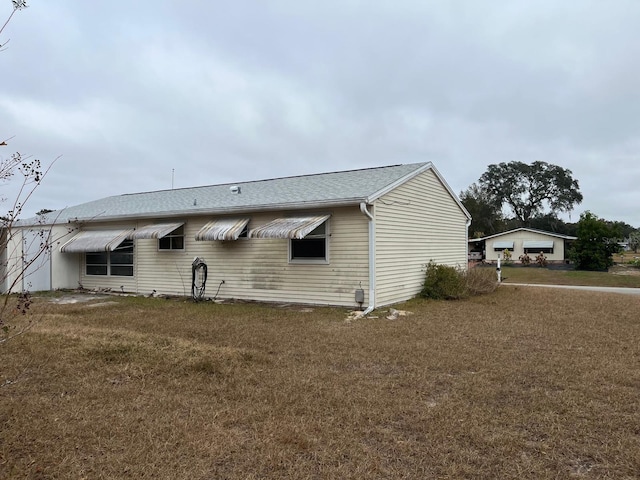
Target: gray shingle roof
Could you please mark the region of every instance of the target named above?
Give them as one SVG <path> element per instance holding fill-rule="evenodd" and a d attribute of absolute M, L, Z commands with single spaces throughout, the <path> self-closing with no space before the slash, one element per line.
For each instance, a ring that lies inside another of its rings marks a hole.
<path fill-rule="evenodd" d="M 108 197 L 53 212 L 46 216 L 43 223 L 62 223 L 70 220 L 101 221 L 113 219 L 152 217 L 164 217 L 193 214 L 220 214 L 275 209 L 294 209 L 354 204 L 373 201 L 377 197 L 421 172 L 434 167 L 429 162 L 355 170 L 226 184 L 127 194 Z M 238 186 L 240 193 L 231 193 L 231 186 Z M 29 219 L 20 223 L 26 224 L 31 223 Z"/>

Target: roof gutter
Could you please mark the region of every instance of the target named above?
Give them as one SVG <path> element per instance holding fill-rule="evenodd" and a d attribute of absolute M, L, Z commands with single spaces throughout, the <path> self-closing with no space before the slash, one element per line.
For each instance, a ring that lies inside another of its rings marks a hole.
<path fill-rule="evenodd" d="M 265 205 L 261 205 L 253 207 L 239 206 L 241 207 L 228 207 L 215 209 L 209 208 L 183 210 L 159 212 L 146 212 L 124 215 L 115 215 L 105 216 L 97 215 L 90 217 L 73 217 L 64 219 L 64 223 L 83 222 L 96 222 L 145 219 L 154 218 L 158 219 L 163 218 L 183 218 L 188 216 L 201 215 L 224 215 L 244 213 L 276 211 L 311 209 L 320 209 L 330 207 L 336 208 L 343 207 L 356 206 L 362 202 L 364 198 L 354 198 L 352 199 L 342 199 L 333 201 L 317 202 L 302 202 L 281 204 Z M 57 224 L 62 223 L 53 221 L 52 224 Z M 26 223 L 21 226 L 29 226 Z M 63 218 L 61 214 L 59 218 Z"/>
<path fill-rule="evenodd" d="M 368 243 L 369 247 L 368 249 L 369 263 L 369 300 L 367 309 L 361 314 L 365 316 L 375 309 L 376 274 L 375 269 L 375 219 L 371 212 L 367 211 L 367 204 L 364 202 L 360 202 L 360 209 L 363 214 L 368 217 L 368 233 L 369 239 Z"/>

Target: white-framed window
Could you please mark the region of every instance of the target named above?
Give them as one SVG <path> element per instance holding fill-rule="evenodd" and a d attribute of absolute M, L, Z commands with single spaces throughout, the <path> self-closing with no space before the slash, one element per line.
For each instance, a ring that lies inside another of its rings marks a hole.
<path fill-rule="evenodd" d="M 114 251 L 90 252 L 85 253 L 85 271 L 86 275 L 123 276 L 133 276 L 134 268 L 134 263 L 133 259 L 134 253 L 134 245 L 133 240 L 124 240 Z"/>
<path fill-rule="evenodd" d="M 158 250 L 184 250 L 184 226 L 180 226 L 180 227 L 173 231 L 169 234 L 159 239 L 158 240 Z"/>
<path fill-rule="evenodd" d="M 289 250 L 289 260 L 293 263 L 328 263 L 329 257 L 329 231 L 328 222 L 324 222 L 313 230 L 302 239 L 290 239 Z"/>
<path fill-rule="evenodd" d="M 541 253 L 548 254 L 553 254 L 554 252 L 554 248 L 552 247 L 540 247 L 536 248 L 524 248 L 524 253 L 529 254 L 536 254 L 536 255 Z"/>

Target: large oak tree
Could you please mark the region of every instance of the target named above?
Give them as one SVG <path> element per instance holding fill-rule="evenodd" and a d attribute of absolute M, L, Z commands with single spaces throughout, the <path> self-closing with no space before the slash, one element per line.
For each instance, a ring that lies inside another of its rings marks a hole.
<path fill-rule="evenodd" d="M 528 164 L 517 161 L 489 165 L 487 171 L 479 178 L 479 185 L 484 190 L 498 203 L 502 206 L 506 205 L 512 210 L 515 217 L 523 226 L 530 226 L 532 218 L 550 212 L 554 214 L 571 211 L 575 205 L 581 203 L 583 197 L 579 190 L 578 181 L 573 178 L 570 170 L 549 163 L 538 161 Z"/>
<path fill-rule="evenodd" d="M 503 230 L 505 226 L 502 215 L 500 203 L 496 203 L 493 198 L 484 190 L 474 182 L 468 189 L 460 193 L 460 200 L 472 217 L 472 221 L 469 230 L 470 234 L 473 238 L 477 238 L 497 233 Z"/>

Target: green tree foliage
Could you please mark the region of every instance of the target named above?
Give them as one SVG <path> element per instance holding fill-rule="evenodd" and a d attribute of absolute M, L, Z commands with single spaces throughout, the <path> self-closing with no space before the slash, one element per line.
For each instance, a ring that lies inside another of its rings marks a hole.
<path fill-rule="evenodd" d="M 553 213 L 571 211 L 575 205 L 580 203 L 583 197 L 579 190 L 578 180 L 573 179 L 571 170 L 544 162 L 538 161 L 528 164 L 522 162 L 515 161 L 507 163 L 492 164 L 480 178 L 479 184 L 482 189 L 490 194 L 494 201 L 502 206 L 506 204 L 513 212 L 520 225 L 529 227 L 533 218 L 541 215 L 547 210 Z"/>
<path fill-rule="evenodd" d="M 535 229 L 567 235 L 575 236 L 576 230 L 576 223 L 567 223 L 562 220 L 553 213 L 548 213 L 548 214 L 537 216 L 530 219 L 530 227 Z"/>
<path fill-rule="evenodd" d="M 629 247 L 636 253 L 638 253 L 638 249 L 640 249 L 640 230 L 636 230 L 638 231 L 631 232 L 628 236 L 629 242 Z"/>
<path fill-rule="evenodd" d="M 627 239 L 636 229 L 632 226 L 622 221 L 607 221 L 611 228 L 615 229 L 619 235 L 619 240 Z"/>
<path fill-rule="evenodd" d="M 490 194 L 475 183 L 474 183 L 464 191 L 460 193 L 460 200 L 472 217 L 472 222 L 469 228 L 471 238 L 477 238 L 501 232 L 504 228 L 504 224 L 501 209 L 501 205 L 494 200 Z"/>
<path fill-rule="evenodd" d="M 620 247 L 616 240 L 620 235 L 619 227 L 612 226 L 611 223 L 599 218 L 591 212 L 587 211 L 580 216 L 580 220 L 577 224 L 577 240 L 574 242 L 569 254 L 572 261 L 576 264 L 576 268 L 582 270 L 587 270 L 604 271 L 613 264 L 613 260 L 612 255 L 620 251 Z"/>

